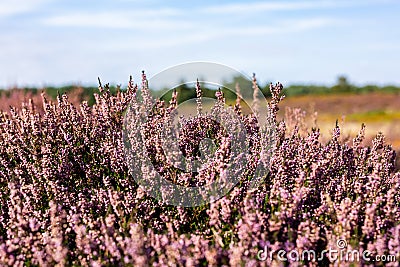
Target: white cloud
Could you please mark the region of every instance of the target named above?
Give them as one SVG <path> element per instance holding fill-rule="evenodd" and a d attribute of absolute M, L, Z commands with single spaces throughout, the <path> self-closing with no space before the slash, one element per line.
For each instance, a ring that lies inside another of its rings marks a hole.
<path fill-rule="evenodd" d="M 339 2 L 329 1 L 301 1 L 285 2 L 251 2 L 247 3 L 227 4 L 218 5 L 206 7 L 201 10 L 206 13 L 223 14 L 230 14 L 234 13 L 237 14 L 254 13 L 266 11 L 291 10 L 311 9 L 326 8 L 337 6 Z"/>
<path fill-rule="evenodd" d="M 349 1 L 337 0 L 336 1 L 330 0 L 323 0 L 321 1 L 293 1 L 259 2 L 238 3 L 232 4 L 225 4 L 209 6 L 201 9 L 202 12 L 212 14 L 235 14 L 240 15 L 247 14 L 249 15 L 260 12 L 275 11 L 306 10 L 317 9 L 327 9 L 344 7 L 359 6 L 363 6 L 375 4 L 382 4 L 395 3 L 395 0 L 366 0 L 362 1 L 358 0 Z"/>
<path fill-rule="evenodd" d="M 33 12 L 34 11 L 44 4 L 50 0 L 1 0 L 0 3 L 0 17 L 5 17 L 12 16 L 17 14 Z"/>
<path fill-rule="evenodd" d="M 237 38 L 258 37 L 263 38 L 270 35 L 281 34 L 286 34 L 296 32 L 302 32 L 325 27 L 341 23 L 346 23 L 343 21 L 338 21 L 334 19 L 322 17 L 317 17 L 313 18 L 285 20 L 275 25 L 261 25 L 248 27 L 238 26 L 233 27 L 218 25 L 216 26 L 212 24 L 196 28 L 196 26 L 192 29 L 171 35 L 163 35 L 163 36 L 151 34 L 141 36 L 140 42 L 126 42 L 115 44 L 112 47 L 119 50 L 134 49 L 148 50 L 153 49 L 162 49 L 168 47 L 181 47 L 193 44 L 199 44 L 212 41 L 225 40 L 229 40 L 229 38 Z"/>
<path fill-rule="evenodd" d="M 169 9 L 149 10 L 145 9 L 143 10 L 136 10 L 132 12 L 119 11 L 97 12 L 83 12 L 62 14 L 48 17 L 43 19 L 42 23 L 48 26 L 79 27 L 101 28 L 138 29 L 170 29 L 179 27 L 181 29 L 190 27 L 191 23 L 181 20 L 176 19 L 176 16 L 180 14 L 179 10 Z"/>

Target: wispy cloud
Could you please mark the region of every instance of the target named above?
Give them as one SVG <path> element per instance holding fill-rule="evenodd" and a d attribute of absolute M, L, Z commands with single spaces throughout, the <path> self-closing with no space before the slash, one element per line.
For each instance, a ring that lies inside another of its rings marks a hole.
<path fill-rule="evenodd" d="M 217 25 L 219 26 L 208 25 L 205 27 L 197 27 L 193 26 L 191 30 L 185 31 L 171 35 L 156 36 L 152 35 L 142 36 L 141 41 L 134 44 L 128 42 L 117 45 L 117 48 L 122 50 L 130 48 L 133 49 L 157 49 L 169 47 L 182 47 L 193 44 L 198 44 L 221 40 L 231 40 L 231 38 L 239 38 L 256 37 L 265 38 L 272 35 L 304 32 L 319 28 L 329 27 L 330 26 L 345 22 L 330 18 L 320 17 L 313 17 L 315 18 L 299 19 L 291 19 L 283 20 L 279 23 L 275 25 L 255 25 L 250 27 L 238 26 L 233 27 Z"/>
<path fill-rule="evenodd" d="M 250 37 L 254 36 L 265 37 L 269 35 L 281 34 L 285 34 L 295 32 L 299 32 L 306 31 L 318 28 L 322 28 L 339 23 L 340 22 L 332 18 L 318 17 L 313 18 L 299 19 L 294 19 L 282 20 L 279 24 L 271 25 L 261 25 L 246 27 L 241 26 L 235 27 L 226 27 L 210 29 L 205 32 L 199 35 L 207 36 L 211 39 L 215 39 L 229 37 Z"/>
<path fill-rule="evenodd" d="M 22 0 L 4 0 L 0 1 L 0 18 L 2 18 L 12 16 L 18 14 L 27 13 L 35 11 L 41 7 L 41 6 L 46 3 L 50 1 L 48 0 L 32 0 L 28 1 Z"/>
<path fill-rule="evenodd" d="M 44 25 L 51 26 L 75 27 L 86 28 L 84 27 L 95 28 L 99 28 L 140 29 L 169 29 L 179 27 L 189 27 L 189 23 L 185 23 L 176 19 L 166 18 L 161 14 L 169 14 L 169 10 L 158 12 L 162 15 L 149 14 L 148 11 L 138 14 L 118 11 L 114 12 L 103 12 L 73 13 L 51 16 L 43 19 L 42 22 Z"/>
<path fill-rule="evenodd" d="M 259 2 L 238 3 L 230 4 L 226 4 L 214 5 L 202 8 L 202 12 L 206 13 L 219 14 L 237 14 L 241 15 L 246 14 L 252 14 L 261 12 L 274 11 L 306 10 L 325 9 L 337 8 L 355 6 L 360 6 L 376 4 L 388 3 L 392 3 L 394 0 L 367 0 L 363 1 L 355 0 L 344 1 L 338 0 L 335 1 L 331 0 L 323 0 L 321 1 L 293 1 Z"/>

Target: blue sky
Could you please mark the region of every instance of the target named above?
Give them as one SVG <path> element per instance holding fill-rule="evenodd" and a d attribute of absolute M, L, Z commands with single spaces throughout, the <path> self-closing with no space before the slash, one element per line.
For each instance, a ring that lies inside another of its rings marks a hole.
<path fill-rule="evenodd" d="M 0 87 L 32 85 L 38 86 L 61 85 L 71 83 L 96 84 L 98 75 L 104 81 L 113 84 L 126 84 L 130 74 L 139 79 L 141 69 L 145 69 L 150 77 L 168 67 L 185 62 L 198 61 L 210 61 L 228 65 L 247 74 L 256 73 L 261 82 L 280 81 L 285 84 L 304 83 L 333 84 L 340 73 L 347 75 L 350 81 L 359 84 L 373 83 L 384 84 L 400 84 L 400 1 L 396 0 L 275 1 L 172 1 L 150 0 L 146 1 L 126 0 L 0 0 Z"/>

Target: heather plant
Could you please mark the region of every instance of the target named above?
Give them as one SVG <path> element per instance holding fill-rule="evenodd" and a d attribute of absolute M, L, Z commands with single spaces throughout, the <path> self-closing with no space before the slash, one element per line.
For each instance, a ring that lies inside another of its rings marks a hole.
<path fill-rule="evenodd" d="M 282 84 L 270 85 L 271 98 L 268 104 L 268 122 L 274 125 L 276 142 L 268 170 L 255 186 L 251 180 L 257 168 L 263 143 L 257 121 L 261 114 L 245 114 L 241 112 L 240 88 L 236 88 L 238 99 L 234 109 L 246 129 L 246 140 L 249 147 L 246 164 L 240 166 L 243 171 L 237 185 L 218 200 L 195 207 L 172 206 L 152 197 L 135 181 L 124 150 L 124 115 L 128 107 L 137 117 L 144 113 L 141 105 L 135 105 L 139 99 L 150 101 L 147 78 L 143 74 L 141 89 L 130 79 L 127 89 L 111 94 L 108 85 L 100 85 L 93 107 L 84 102 L 77 106 L 72 104 L 67 95 L 59 95 L 55 103 L 42 94 L 42 112 L 31 102 L 0 116 L 0 264 L 6 266 L 194 266 L 339 265 L 379 265 L 398 266 L 400 259 L 400 173 L 395 171 L 396 152 L 385 142 L 383 134 L 377 134 L 371 146 L 363 146 L 365 125 L 351 143 L 342 142 L 340 126 L 334 128 L 329 142 L 321 142 L 318 128 L 304 129 L 304 113 L 298 110 L 289 110 L 286 121 L 276 119 L 283 88 Z M 200 115 L 185 120 L 177 143 L 186 157 L 201 160 L 201 139 L 207 137 L 215 140 L 215 155 L 207 169 L 185 173 L 173 168 L 159 145 L 160 133 L 156 131 L 157 125 L 171 123 L 167 114 L 173 113 L 179 103 L 175 92 L 168 105 L 159 100 L 147 106 L 153 107 L 149 119 L 139 127 L 144 137 L 145 151 L 135 151 L 149 158 L 155 170 L 142 169 L 145 181 L 152 181 L 155 171 L 165 179 L 184 186 L 205 184 L 224 175 L 227 160 L 231 156 L 229 132 L 207 118 L 199 100 L 197 108 Z M 322 251 L 339 246 L 338 240 L 345 240 L 346 249 L 361 251 L 368 250 L 374 255 L 396 255 L 396 262 L 376 262 L 363 259 L 353 262 L 333 261 Z M 298 261 L 281 262 L 276 256 L 259 259 L 259 252 L 267 247 L 270 251 L 313 250 L 321 257 L 321 261 L 302 259 Z M 224 100 L 221 91 L 216 91 L 217 107 L 222 107 Z M 197 98 L 201 98 L 201 87 L 196 85 Z M 266 104 L 255 100 L 254 108 Z M 253 76 L 253 88 L 258 87 Z"/>

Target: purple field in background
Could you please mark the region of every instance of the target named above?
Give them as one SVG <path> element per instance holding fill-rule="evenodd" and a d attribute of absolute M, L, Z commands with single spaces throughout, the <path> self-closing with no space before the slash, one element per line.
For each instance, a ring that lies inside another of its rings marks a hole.
<path fill-rule="evenodd" d="M 149 196 L 136 183 L 131 174 L 124 154 L 123 123 L 124 111 L 139 92 L 138 88 L 131 80 L 126 91 L 120 91 L 114 95 L 101 86 L 94 107 L 82 102 L 79 107 L 71 103 L 66 95 L 59 96 L 55 104 L 43 97 L 43 107 L 26 102 L 23 107 L 0 115 L 0 265 L 19 266 L 268 266 L 274 265 L 349 266 L 374 265 L 398 266 L 400 261 L 400 174 L 395 167 L 396 153 L 389 144 L 385 144 L 383 135 L 378 133 L 371 146 L 363 146 L 364 126 L 351 144 L 340 142 L 341 129 L 336 125 L 328 142 L 321 141 L 319 129 L 299 130 L 300 119 L 293 118 L 291 127 L 277 117 L 281 96 L 282 84 L 270 85 L 272 97 L 268 104 L 269 118 L 276 128 L 276 147 L 269 164 L 269 170 L 255 189 L 250 184 L 262 149 L 255 114 L 241 115 L 240 100 L 234 109 L 246 127 L 250 150 L 247 165 L 239 166 L 246 170 L 237 185 L 227 195 L 212 203 L 194 207 L 168 206 Z M 166 163 L 159 150 L 149 140 L 157 140 L 150 129 L 168 121 L 162 115 L 176 107 L 174 97 L 169 105 L 159 102 L 153 109 L 155 119 L 142 127 L 149 141 L 147 153 L 165 178 L 187 186 L 199 183 L 196 175 L 175 181 L 179 177 L 177 170 L 165 170 Z M 222 142 L 216 145 L 221 153 L 201 180 L 218 179 L 226 168 L 224 159 L 229 158 L 229 145 Z M 341 251 L 357 251 L 364 256 L 367 250 L 370 254 L 358 259 L 332 258 L 325 252 L 331 249 Z M 315 251 L 316 258 L 296 258 L 294 253 L 286 254 L 287 263 L 276 253 L 281 250 L 287 252 Z M 196 151 L 189 146 L 190 138 L 181 138 L 187 153 L 195 155 Z M 148 91 L 146 79 L 144 75 L 140 92 L 144 98 Z M 204 136 L 195 126 L 187 136 Z M 210 127 L 217 139 L 222 137 L 222 131 Z M 223 96 L 217 95 L 218 101 L 223 102 Z M 151 172 L 144 172 L 152 180 Z"/>

